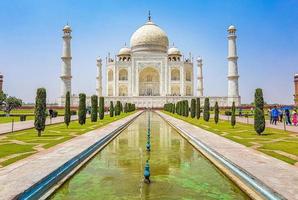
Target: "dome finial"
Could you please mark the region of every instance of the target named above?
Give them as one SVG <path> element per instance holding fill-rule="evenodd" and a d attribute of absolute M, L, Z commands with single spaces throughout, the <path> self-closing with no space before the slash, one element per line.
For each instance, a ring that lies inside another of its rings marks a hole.
<path fill-rule="evenodd" d="M 148 21 L 151 21 L 151 13 L 149 9 L 148 17 Z"/>

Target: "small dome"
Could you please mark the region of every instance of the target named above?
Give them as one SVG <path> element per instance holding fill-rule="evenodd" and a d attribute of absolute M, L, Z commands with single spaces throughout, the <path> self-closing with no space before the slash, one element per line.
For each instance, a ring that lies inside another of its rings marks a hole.
<path fill-rule="evenodd" d="M 97 62 L 102 62 L 102 61 L 101 57 L 98 57 L 96 58 Z"/>
<path fill-rule="evenodd" d="M 234 25 L 230 25 L 228 29 L 228 31 L 233 31 L 231 30 L 236 31 L 236 29 Z"/>
<path fill-rule="evenodd" d="M 130 55 L 131 53 L 131 49 L 127 47 L 122 47 L 124 48 L 121 48 L 118 54 L 118 56 L 121 55 Z"/>
<path fill-rule="evenodd" d="M 181 53 L 178 48 L 174 47 L 172 47 L 168 49 L 168 55 L 177 55 L 181 56 Z"/>
<path fill-rule="evenodd" d="M 297 73 L 293 76 L 296 78 L 298 78 L 298 73 Z"/>
<path fill-rule="evenodd" d="M 198 57 L 197 60 L 197 62 L 202 62 L 202 58 L 200 57 Z"/>
<path fill-rule="evenodd" d="M 69 25 L 65 25 L 63 29 L 64 32 L 68 32 L 66 31 L 71 32 L 72 31 L 70 26 Z"/>
<path fill-rule="evenodd" d="M 167 51 L 169 44 L 168 38 L 165 32 L 158 26 L 149 20 L 145 25 L 142 26 L 134 32 L 131 38 L 130 43 L 131 48 L 133 52 L 140 51 L 158 51 L 167 52 Z"/>

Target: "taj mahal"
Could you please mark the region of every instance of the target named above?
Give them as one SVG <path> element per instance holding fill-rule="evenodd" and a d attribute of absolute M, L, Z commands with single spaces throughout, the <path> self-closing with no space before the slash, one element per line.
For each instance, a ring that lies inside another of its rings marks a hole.
<path fill-rule="evenodd" d="M 126 45 L 120 49 L 118 54 L 113 58 L 109 55 L 106 59 L 106 64 L 105 71 L 107 79 L 106 84 L 105 95 L 103 93 L 102 75 L 103 71 L 102 66 L 103 61 L 99 56 L 96 60 L 97 70 L 96 84 L 96 92 L 98 96 L 105 96 L 105 104 L 108 106 L 110 101 L 118 101 L 135 103 L 137 107 L 148 107 L 161 108 L 165 103 L 174 102 L 186 99 L 190 101 L 192 98 L 201 97 L 201 101 L 204 102 L 203 71 L 203 61 L 201 57 L 197 57 L 195 66 L 191 57 L 185 58 L 177 47 L 173 45 L 169 46 L 169 39 L 165 31 L 151 20 L 150 13 L 147 22 L 133 33 L 130 39 L 130 46 Z M 220 106 L 231 106 L 234 101 L 236 105 L 240 105 L 241 99 L 239 94 L 237 57 L 236 42 L 236 29 L 232 24 L 228 29 L 227 86 L 227 96 L 210 96 L 210 104 L 213 105 L 217 101 Z M 65 100 L 65 95 L 68 90 L 71 94 L 71 81 L 72 77 L 71 72 L 71 34 L 72 30 L 70 26 L 66 25 L 63 29 L 63 45 L 61 79 L 61 89 L 58 104 L 63 107 Z M 71 102 L 73 106 L 78 105 L 78 95 L 72 95 Z M 197 80 L 197 86 L 193 85 L 195 77 Z M 90 105 L 90 97 L 87 97 L 87 104 Z M 197 67 L 197 74 L 194 74 L 194 67 Z"/>

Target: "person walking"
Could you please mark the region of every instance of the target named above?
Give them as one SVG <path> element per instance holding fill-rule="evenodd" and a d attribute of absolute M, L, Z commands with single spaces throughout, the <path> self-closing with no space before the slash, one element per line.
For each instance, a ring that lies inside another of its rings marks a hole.
<path fill-rule="evenodd" d="M 296 126 L 297 126 L 298 121 L 296 120 L 298 120 L 297 117 L 297 113 L 298 112 L 294 111 L 293 110 L 292 121 L 295 127 Z"/>
<path fill-rule="evenodd" d="M 269 108 L 267 112 L 270 122 L 271 125 L 273 121 L 272 114 L 272 110 Z"/>
<path fill-rule="evenodd" d="M 279 110 L 279 121 L 282 122 L 283 122 L 283 111 L 281 107 Z"/>
<path fill-rule="evenodd" d="M 275 105 L 271 112 L 272 122 L 272 124 L 276 125 L 278 120 L 279 114 L 279 113 L 276 106 Z"/>
<path fill-rule="evenodd" d="M 288 108 L 286 109 L 285 110 L 285 115 L 286 119 L 284 120 L 286 120 L 286 124 L 289 125 L 293 124 L 292 123 L 291 121 L 290 112 Z"/>

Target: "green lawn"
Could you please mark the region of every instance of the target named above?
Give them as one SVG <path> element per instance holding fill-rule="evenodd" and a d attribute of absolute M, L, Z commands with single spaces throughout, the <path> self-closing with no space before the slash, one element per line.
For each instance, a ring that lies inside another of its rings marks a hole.
<path fill-rule="evenodd" d="M 12 110 L 10 114 L 22 114 L 33 115 L 34 113 L 34 109 L 23 109 L 22 108 L 18 109 Z M 58 111 L 58 115 L 64 115 L 64 108 L 60 108 L 62 109 L 53 109 L 57 111 Z M 2 111 L 0 111 L 0 114 L 6 114 Z"/>
<path fill-rule="evenodd" d="M 240 123 L 237 123 L 234 128 L 231 126 L 229 121 L 220 120 L 218 124 L 215 124 L 213 119 L 210 119 L 209 122 L 205 122 L 202 117 L 198 120 L 195 118 L 188 117 L 188 118 L 167 112 L 163 111 L 165 113 L 176 118 L 183 120 L 204 129 L 236 142 L 242 144 L 246 146 L 260 151 L 266 154 L 291 164 L 295 164 L 298 160 L 298 133 L 286 132 L 278 129 L 266 128 L 265 132 L 260 136 L 255 133 L 253 125 Z"/>
<path fill-rule="evenodd" d="M 103 126 L 107 124 L 125 117 L 133 113 L 121 113 L 121 115 L 112 118 L 107 114 L 104 119 L 97 122 L 91 122 L 89 117 L 87 120 L 85 125 L 81 125 L 76 121 L 72 121 L 68 129 L 64 123 L 50 125 L 46 126 L 46 128 L 41 137 L 38 137 L 35 129 L 32 129 L 15 132 L 11 134 L 7 134 L 0 136 L 0 167 L 2 167 L 12 163 L 29 156 L 37 152 L 68 140 L 72 138 Z"/>
<path fill-rule="evenodd" d="M 0 117 L 0 124 L 3 123 L 11 123 L 13 119 L 15 123 L 16 122 L 20 121 L 20 117 L 18 116 L 11 116 L 9 117 Z M 27 116 L 26 119 L 26 121 L 31 120 L 35 119 L 34 118 L 34 116 Z"/>

